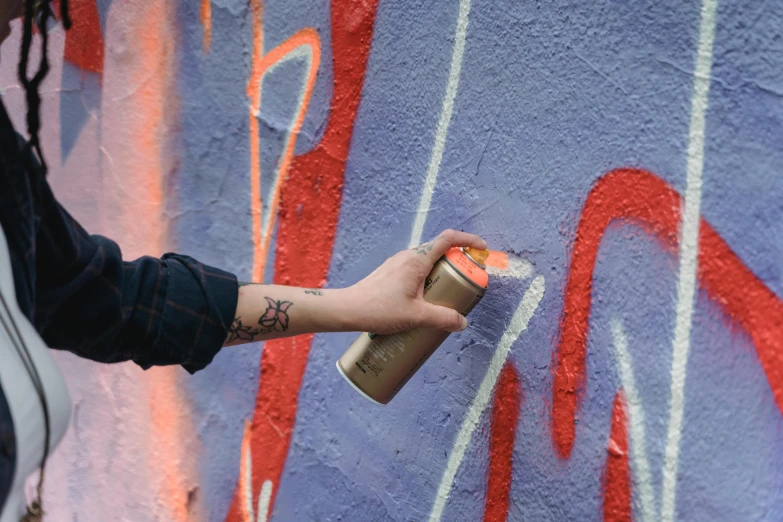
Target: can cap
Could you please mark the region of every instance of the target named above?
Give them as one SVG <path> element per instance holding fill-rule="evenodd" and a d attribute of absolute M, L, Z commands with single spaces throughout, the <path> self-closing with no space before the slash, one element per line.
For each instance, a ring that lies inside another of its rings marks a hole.
<path fill-rule="evenodd" d="M 487 250 L 483 250 L 476 248 L 472 247 L 468 247 L 465 251 L 473 260 L 480 264 L 484 265 L 486 260 L 489 256 L 490 252 Z"/>

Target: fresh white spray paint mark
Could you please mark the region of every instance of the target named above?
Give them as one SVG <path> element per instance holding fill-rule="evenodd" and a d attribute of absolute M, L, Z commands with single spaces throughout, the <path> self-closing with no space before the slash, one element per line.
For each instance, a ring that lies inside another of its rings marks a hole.
<path fill-rule="evenodd" d="M 245 473 L 244 481 L 245 489 L 245 512 L 247 516 L 247 522 L 251 522 L 255 519 L 253 502 L 252 481 L 252 462 L 250 446 L 248 440 L 242 442 L 245 447 L 244 455 L 245 463 L 244 469 Z M 247 430 L 245 437 L 247 439 Z"/>
<path fill-rule="evenodd" d="M 686 189 L 680 229 L 680 252 L 676 325 L 674 334 L 671 379 L 670 412 L 664 461 L 661 518 L 665 522 L 674 521 L 678 461 L 684 406 L 684 390 L 690 343 L 690 334 L 694 304 L 697 272 L 700 209 L 704 155 L 704 135 L 711 71 L 717 0 L 702 0 L 699 41 L 694 76 L 686 176 Z"/>
<path fill-rule="evenodd" d="M 272 178 L 272 185 L 266 199 L 269 203 L 262 206 L 261 233 L 261 240 L 264 245 L 273 231 L 277 209 L 277 196 L 280 190 L 281 178 L 281 168 L 291 141 L 294 136 L 293 129 L 296 121 L 307 109 L 304 102 L 307 95 L 307 81 L 305 80 L 301 85 L 296 103 L 296 111 L 290 123 L 287 127 L 283 144 Z M 261 80 L 285 63 L 294 60 L 303 60 L 305 66 L 304 70 L 308 71 L 312 68 L 313 53 L 310 45 L 299 45 L 292 50 L 279 60 L 271 65 L 264 72 Z M 260 86 L 258 109 L 255 114 L 256 119 L 261 119 L 261 99 L 263 88 L 263 82 Z"/>
<path fill-rule="evenodd" d="M 248 437 L 249 431 L 246 431 L 243 443 L 244 477 L 240 482 L 244 482 L 244 513 L 242 513 L 242 519 L 246 522 L 267 522 L 269 509 L 272 496 L 273 484 L 270 480 L 266 480 L 262 485 L 258 500 L 258 517 L 256 518 L 253 502 L 252 479 L 252 451 L 251 451 Z"/>
<path fill-rule="evenodd" d="M 632 470 L 635 476 L 634 485 L 641 502 L 641 522 L 651 522 L 655 520 L 654 498 L 653 486 L 646 449 L 645 424 L 644 409 L 635 382 L 632 359 L 628 347 L 628 340 L 622 323 L 619 318 L 613 318 L 611 322 L 611 329 L 616 358 L 618 363 L 620 377 L 625 395 L 630 421 L 630 447 Z"/>
<path fill-rule="evenodd" d="M 268 518 L 268 513 L 272 495 L 273 485 L 270 480 L 266 480 L 262 485 L 258 503 L 258 515 L 257 522 L 267 522 Z"/>
<path fill-rule="evenodd" d="M 494 276 L 521 279 L 528 279 L 533 273 L 533 266 L 529 261 L 515 257 L 509 256 L 508 263 L 508 267 L 504 268 L 500 268 L 489 266 L 487 268 L 487 273 Z"/>
<path fill-rule="evenodd" d="M 442 478 L 429 519 L 430 522 L 439 522 L 455 478 L 471 438 L 490 399 L 500 373 L 512 346 L 522 332 L 527 329 L 528 323 L 538 306 L 544 294 L 545 288 L 544 276 L 539 275 L 531 282 L 502 337 L 501 338 L 490 362 L 489 367 L 474 399 L 468 410 L 457 435 Z"/>
<path fill-rule="evenodd" d="M 458 433 L 439 487 L 429 520 L 433 522 L 439 522 L 448 496 L 472 435 L 488 403 L 497 380 L 513 343 L 526 328 L 544 293 L 544 276 L 538 276 L 532 282 L 523 297 L 497 347 L 484 378 Z M 455 39 L 447 87 L 436 131 L 433 149 L 413 226 L 409 247 L 413 248 L 421 243 L 424 225 L 429 211 L 445 146 L 460 77 L 466 37 L 469 11 L 471 4 L 470 0 L 460 0 Z M 488 268 L 488 272 L 493 275 L 526 279 L 532 275 L 533 267 L 528 261 L 510 258 L 507 269 Z"/>
<path fill-rule="evenodd" d="M 435 136 L 435 140 L 417 213 L 415 217 L 409 248 L 412 248 L 420 244 L 424 226 L 431 202 L 445 146 L 448 129 L 451 119 L 461 71 L 471 0 L 460 0 L 460 5 L 456 27 L 455 38 L 447 87 Z"/>

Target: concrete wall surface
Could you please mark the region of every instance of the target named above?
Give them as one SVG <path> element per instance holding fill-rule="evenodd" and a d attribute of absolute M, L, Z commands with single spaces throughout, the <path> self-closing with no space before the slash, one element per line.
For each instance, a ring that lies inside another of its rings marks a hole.
<path fill-rule="evenodd" d="M 75 402 L 70 431 L 53 458 L 46 483 L 47 521 L 306 521 L 783 521 L 783 2 L 727 0 L 661 1 L 367 0 L 71 0 L 75 27 L 51 32 L 52 71 L 43 87 L 42 140 L 55 193 L 89 231 L 117 239 L 127 259 L 174 250 L 236 273 L 241 279 L 332 288 L 355 283 L 391 255 L 451 227 L 480 233 L 497 252 L 487 297 L 471 315 L 471 328 L 451 336 L 389 406 L 380 408 L 363 399 L 342 380 L 333 365 L 356 334 L 315 335 L 227 349 L 194 377 L 177 367 L 142 370 L 132 364 L 100 365 L 57 353 Z M 24 129 L 24 96 L 15 79 L 21 28 L 17 21 L 0 54 L 0 91 L 19 131 Z"/>

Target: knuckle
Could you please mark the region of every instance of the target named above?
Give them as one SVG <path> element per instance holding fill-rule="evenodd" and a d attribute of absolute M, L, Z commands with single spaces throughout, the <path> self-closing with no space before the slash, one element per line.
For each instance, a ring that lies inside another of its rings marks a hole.
<path fill-rule="evenodd" d="M 441 235 L 442 238 L 451 243 L 454 239 L 456 232 L 452 229 L 445 229 Z"/>

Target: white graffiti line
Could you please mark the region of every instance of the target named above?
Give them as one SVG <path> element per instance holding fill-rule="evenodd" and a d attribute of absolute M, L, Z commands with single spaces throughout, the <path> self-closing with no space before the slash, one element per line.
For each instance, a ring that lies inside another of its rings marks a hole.
<path fill-rule="evenodd" d="M 301 119 L 307 110 L 307 83 L 306 78 L 301 85 L 296 102 L 297 111 L 287 127 L 281 153 L 272 176 L 272 186 L 267 197 L 268 205 L 262 206 L 261 227 L 262 257 L 266 258 L 269 242 L 274 228 L 282 183 L 287 172 L 283 172 L 284 164 L 289 163 L 293 153 L 292 140 L 296 139 L 297 131 L 294 127 L 296 121 Z M 285 63 L 294 60 L 304 60 L 305 71 L 310 71 L 313 66 L 313 52 L 310 45 L 303 44 L 296 47 L 278 61 L 269 66 L 262 75 L 262 79 Z M 260 88 L 257 108 L 255 115 L 256 119 L 261 119 L 261 104 L 262 88 Z"/>
<path fill-rule="evenodd" d="M 429 518 L 429 522 L 439 522 L 457 473 L 473 434 L 490 399 L 500 373 L 512 346 L 522 332 L 525 331 L 544 294 L 545 288 L 545 283 L 543 275 L 538 275 L 531 283 L 522 298 L 509 324 L 499 342 L 491 360 L 487 371 L 476 395 L 466 414 L 456 438 L 437 492 L 434 504 Z"/>
<path fill-rule="evenodd" d="M 243 437 L 241 453 L 239 488 L 243 495 L 240 513 L 242 522 L 267 522 L 272 495 L 274 485 L 271 480 L 265 480 L 263 484 L 259 495 L 257 507 L 258 511 L 258 515 L 256 518 L 253 500 L 252 481 L 253 474 L 252 465 L 252 453 L 250 441 L 251 434 L 250 423 L 246 421 L 245 431 Z"/>
<path fill-rule="evenodd" d="M 258 515 L 257 522 L 267 522 L 268 518 L 268 513 L 272 496 L 273 485 L 270 480 L 266 480 L 263 484 L 259 495 L 258 506 Z"/>
<path fill-rule="evenodd" d="M 630 420 L 629 427 L 631 442 L 630 447 L 632 470 L 635 476 L 635 488 L 638 492 L 641 505 L 641 522 L 654 522 L 656 511 L 654 507 L 655 499 L 646 448 L 645 425 L 645 418 L 643 406 L 635 382 L 632 358 L 628 348 L 628 339 L 621 320 L 614 317 L 611 322 L 611 329 L 616 359 L 628 409 L 627 413 Z"/>
<path fill-rule="evenodd" d="M 252 481 L 252 458 L 250 444 L 250 423 L 246 422 L 241 448 L 242 448 L 240 471 L 240 488 L 244 494 L 244 505 L 242 511 L 242 518 L 243 522 L 253 522 L 255 519 L 253 502 Z"/>
<path fill-rule="evenodd" d="M 673 344 L 670 402 L 670 412 L 663 470 L 663 482 L 661 512 L 661 520 L 668 522 L 674 521 L 678 461 L 684 406 L 684 392 L 687 365 L 690 347 L 690 335 L 695 296 L 698 255 L 698 243 L 704 155 L 705 125 L 711 72 L 717 0 L 703 0 L 700 19 L 699 41 L 694 75 L 686 175 L 686 188 L 680 228 L 680 252 L 678 286 L 677 313 Z"/>
<path fill-rule="evenodd" d="M 447 87 L 435 135 L 435 140 L 417 212 L 414 221 L 409 247 L 412 248 L 420 244 L 426 217 L 429 211 L 444 150 L 448 131 L 453 111 L 454 103 L 460 78 L 471 0 L 460 0 L 454 44 Z"/>

